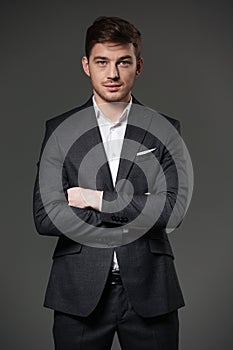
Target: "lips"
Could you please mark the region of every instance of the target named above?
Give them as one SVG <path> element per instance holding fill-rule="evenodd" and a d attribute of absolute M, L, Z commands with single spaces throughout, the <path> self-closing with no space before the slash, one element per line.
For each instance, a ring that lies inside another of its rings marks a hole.
<path fill-rule="evenodd" d="M 120 90 L 118 89 L 122 86 L 119 84 L 113 84 L 115 85 L 111 84 L 108 84 L 104 85 L 105 88 L 110 91 L 115 91 Z"/>

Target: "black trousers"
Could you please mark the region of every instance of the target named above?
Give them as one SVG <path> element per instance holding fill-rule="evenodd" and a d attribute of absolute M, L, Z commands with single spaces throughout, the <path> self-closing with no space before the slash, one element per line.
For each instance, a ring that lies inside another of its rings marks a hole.
<path fill-rule="evenodd" d="M 55 350 L 110 350 L 113 340 L 115 332 L 117 332 L 120 345 L 122 350 L 178 350 L 179 327 L 178 314 L 177 310 L 170 313 L 154 317 L 144 318 L 136 314 L 128 298 L 127 293 L 122 284 L 117 284 L 113 285 L 108 282 L 99 303 L 93 313 L 87 317 L 83 317 L 75 316 L 64 313 L 58 311 L 54 311 L 54 320 L 53 331 Z"/>

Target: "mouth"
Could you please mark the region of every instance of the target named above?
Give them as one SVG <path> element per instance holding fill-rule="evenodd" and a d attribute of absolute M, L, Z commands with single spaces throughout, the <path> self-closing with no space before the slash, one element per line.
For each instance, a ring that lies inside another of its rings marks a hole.
<path fill-rule="evenodd" d="M 117 91 L 120 89 L 121 85 L 122 84 L 104 84 L 104 86 L 107 90 L 112 92 Z"/>

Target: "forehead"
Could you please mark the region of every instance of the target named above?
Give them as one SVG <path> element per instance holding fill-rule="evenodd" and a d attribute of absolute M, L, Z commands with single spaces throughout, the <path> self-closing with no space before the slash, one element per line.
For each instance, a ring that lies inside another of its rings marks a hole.
<path fill-rule="evenodd" d="M 107 42 L 105 43 L 96 43 L 93 47 L 91 51 L 90 57 L 93 58 L 97 56 L 105 57 L 107 58 L 116 59 L 121 57 L 130 55 L 131 57 L 135 56 L 135 51 L 134 47 L 132 43 L 128 43 L 124 44 L 120 43 Z"/>

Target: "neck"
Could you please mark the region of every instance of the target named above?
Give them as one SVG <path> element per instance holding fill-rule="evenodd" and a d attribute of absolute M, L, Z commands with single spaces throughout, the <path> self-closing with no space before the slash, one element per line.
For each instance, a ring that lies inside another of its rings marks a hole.
<path fill-rule="evenodd" d="M 98 106 L 104 115 L 113 122 L 114 122 L 118 121 L 125 108 L 127 104 L 126 102 L 112 102 L 110 103 L 98 104 Z"/>
<path fill-rule="evenodd" d="M 120 117 L 130 100 L 130 97 L 128 102 L 106 102 L 100 101 L 95 95 L 95 101 L 102 113 L 109 119 L 113 122 L 114 122 L 118 121 Z"/>

